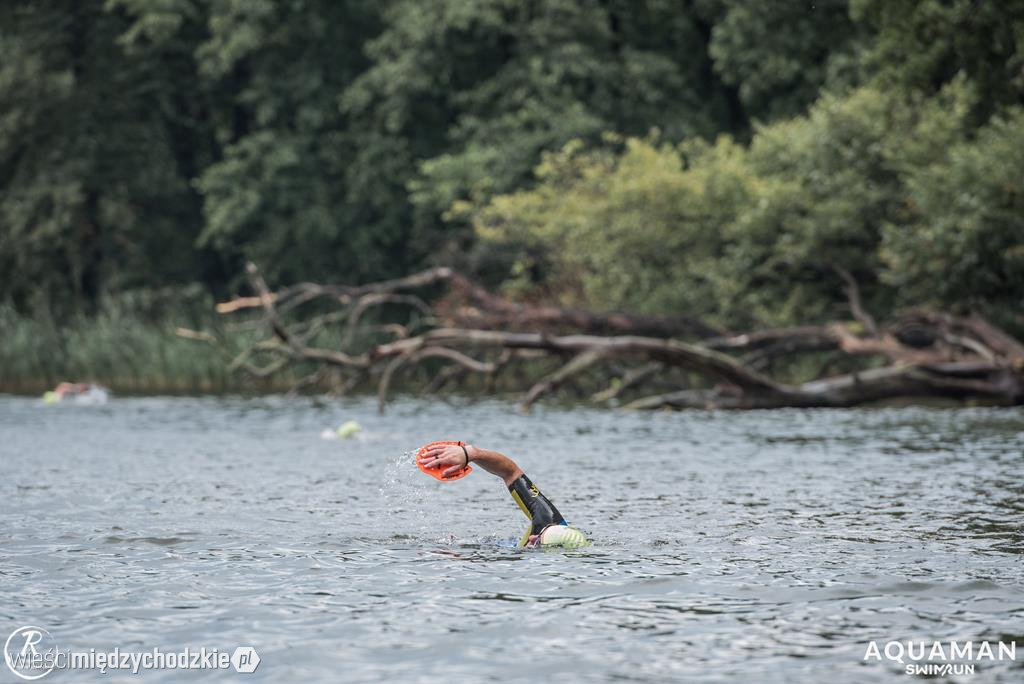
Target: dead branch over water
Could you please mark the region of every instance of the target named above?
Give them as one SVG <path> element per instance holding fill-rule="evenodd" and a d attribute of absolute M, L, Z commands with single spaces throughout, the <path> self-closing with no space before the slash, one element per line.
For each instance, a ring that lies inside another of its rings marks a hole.
<path fill-rule="evenodd" d="M 342 392 L 364 382 L 375 382 L 383 411 L 396 375 L 432 358 L 441 367 L 423 390 L 431 393 L 471 375 L 483 376 L 489 389 L 499 374 L 520 359 L 556 359 L 559 368 L 542 376 L 524 379 L 521 402 L 525 407 L 588 374 L 604 379 L 606 388 L 591 395 L 591 401 L 610 401 L 628 390 L 639 395 L 647 387 L 665 383 L 668 370 L 679 369 L 705 381 L 699 387 L 683 386 L 667 391 L 652 391 L 626 404 L 633 408 L 717 408 L 844 407 L 900 397 L 945 397 L 1008 405 L 1024 403 L 1024 344 L 979 316 L 960 317 L 933 311 L 911 311 L 882 326 L 862 306 L 855 280 L 840 268 L 851 309 L 858 322 L 762 330 L 734 335 L 687 316 L 654 317 L 520 304 L 495 295 L 450 268 L 435 268 L 403 278 L 358 286 L 303 283 L 272 291 L 255 265 L 249 263 L 246 272 L 254 294 L 217 305 L 223 315 L 260 308 L 269 336 L 232 359 L 231 366 L 262 376 L 296 362 L 311 362 L 321 367 L 312 377 L 318 381 L 329 367 L 340 376 Z M 766 373 L 776 360 L 815 352 L 828 352 L 839 358 L 869 357 L 886 362 L 882 366 L 787 385 Z M 370 311 L 384 306 L 409 312 L 401 320 L 369 326 L 362 323 Z M 316 347 L 313 341 L 320 331 L 334 327 L 341 331 L 340 344 L 333 348 Z M 356 334 L 370 330 L 386 341 L 361 346 Z M 208 343 L 216 341 L 204 333 L 181 330 L 180 335 Z M 299 306 L 321 300 L 316 314 L 299 315 Z"/>

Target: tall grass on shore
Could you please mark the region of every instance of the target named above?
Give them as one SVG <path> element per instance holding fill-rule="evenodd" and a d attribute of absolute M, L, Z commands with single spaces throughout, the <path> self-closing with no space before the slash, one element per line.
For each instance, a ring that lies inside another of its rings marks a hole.
<path fill-rule="evenodd" d="M 310 362 L 291 361 L 265 377 L 258 377 L 244 369 L 231 367 L 236 355 L 268 336 L 268 328 L 258 312 L 220 316 L 210 295 L 198 287 L 163 291 L 132 291 L 109 297 L 93 312 L 61 316 L 42 306 L 27 314 L 0 302 L 0 393 L 40 394 L 62 381 L 99 383 L 120 394 L 205 394 L 286 392 L 300 385 L 304 391 L 337 392 L 345 379 Z M 466 376 L 446 387 L 447 392 L 508 396 L 517 400 L 530 382 L 557 370 L 559 360 L 515 362 L 496 378 Z M 870 367 L 871 360 L 854 361 L 825 354 L 782 361 L 769 372 L 783 381 L 800 382 L 816 377 Z M 405 368 L 392 379 L 393 390 L 419 392 L 437 375 L 443 363 L 430 361 Z M 558 394 L 564 399 L 581 400 L 603 392 L 615 379 L 596 372 L 578 377 Z M 345 347 L 344 322 L 319 329 L 307 343 L 330 350 Z M 706 387 L 707 379 L 675 368 L 664 371 L 662 391 L 680 387 Z M 368 324 L 355 332 L 356 346 L 363 348 L 386 340 Z M 375 391 L 377 378 L 363 379 L 353 391 Z M 277 357 L 267 354 L 249 360 L 262 367 Z M 179 328 L 196 332 L 189 338 L 175 333 Z M 636 392 L 627 392 L 619 401 L 635 398 Z M 659 387 L 645 389 L 648 393 L 658 391 Z"/>
<path fill-rule="evenodd" d="M 119 393 L 211 393 L 284 390 L 291 386 L 291 378 L 280 374 L 260 380 L 229 367 L 230 357 L 264 332 L 252 325 L 224 323 L 213 311 L 213 302 L 204 296 L 159 296 L 149 293 L 108 300 L 96 312 L 59 317 L 46 310 L 20 314 L 8 305 L 0 305 L 0 392 L 29 394 L 40 393 L 62 381 L 97 382 Z M 219 347 L 175 335 L 177 327 L 205 330 L 215 335 L 223 344 Z"/>

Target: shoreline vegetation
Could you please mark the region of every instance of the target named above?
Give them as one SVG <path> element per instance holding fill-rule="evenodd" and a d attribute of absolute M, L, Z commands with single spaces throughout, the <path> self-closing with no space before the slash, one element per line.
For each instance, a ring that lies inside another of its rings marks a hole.
<path fill-rule="evenodd" d="M 191 304 L 159 313 L 134 311 L 123 306 L 107 308 L 95 314 L 77 316 L 58 325 L 49 317 L 19 315 L 9 307 L 0 307 L 0 327 L 7 332 L 0 344 L 0 393 L 37 398 L 61 381 L 74 380 L 99 384 L 111 390 L 115 396 L 196 396 L 301 394 L 328 396 L 374 396 L 380 389 L 372 380 L 346 384 L 344 376 L 325 373 L 310 361 L 287 365 L 262 377 L 231 366 L 228 351 L 237 355 L 264 338 L 263 323 L 258 316 L 230 323 Z M 507 379 L 461 377 L 456 388 L 452 371 L 437 363 L 423 363 L 392 381 L 392 393 L 413 396 L 423 395 L 500 398 L 513 403 L 522 401 L 521 383 L 528 377 L 543 377 L 560 367 L 547 362 L 524 360 Z M 599 405 L 611 408 L 628 404 L 633 384 L 651 371 L 641 366 L 632 375 L 627 371 L 609 384 L 602 378 L 579 378 L 563 387 L 545 389 L 547 401 L 570 406 Z M 784 380 L 805 382 L 825 370 L 840 372 L 877 367 L 879 363 L 844 364 L 825 352 L 789 362 L 776 369 Z M 937 408 L 1004 405 L 998 401 L 971 397 L 958 399 L 925 394 L 865 402 L 861 407 L 923 406 Z M 663 373 L 657 385 L 667 389 L 674 383 L 699 382 L 697 375 Z M 218 348 L 191 334 L 198 331 L 217 339 Z M 335 344 L 338 338 L 319 338 L 319 344 Z"/>
<path fill-rule="evenodd" d="M 338 396 L 345 395 L 374 396 L 380 389 L 370 381 L 346 387 L 343 377 L 316 373 L 314 366 L 289 367 L 262 378 L 238 369 L 231 370 L 222 350 L 180 335 L 184 319 L 196 324 L 196 316 L 168 314 L 164 320 L 123 312 L 84 317 L 57 332 L 52 321 L 13 315 L 7 310 L 0 310 L 0 323 L 10 334 L 0 346 L 0 394 L 38 397 L 61 381 L 71 379 L 94 383 L 112 390 L 115 397 L 165 395 L 197 396 L 291 394 Z M 511 377 L 497 382 L 483 378 L 463 378 L 459 387 L 442 387 L 443 369 L 439 364 L 426 364 L 393 381 L 393 394 L 423 396 L 429 388 L 433 396 L 487 397 L 522 402 L 521 381 L 527 377 L 541 377 L 558 368 L 538 361 L 524 361 Z M 611 409 L 629 403 L 631 384 L 643 378 L 628 374 L 610 384 L 599 378 L 582 378 L 549 394 L 546 400 L 567 405 L 601 405 Z M 882 399 L 861 404 L 863 408 L 900 407 L 907 405 L 936 408 L 956 408 L 1002 404 L 995 400 L 922 395 Z M 838 372 L 870 368 L 871 364 L 845 365 L 824 352 L 788 364 L 780 370 L 783 378 L 804 382 L 824 370 Z M 219 341 L 241 351 L 255 340 L 251 330 L 233 330 L 211 315 L 200 328 L 205 332 L 214 331 Z M 662 376 L 660 386 L 668 390 L 674 382 L 700 382 L 696 377 L 679 374 Z M 75 348 L 74 352 L 61 356 L 63 349 Z M 651 369 L 639 368 L 639 374 L 649 374 Z"/>
<path fill-rule="evenodd" d="M 996 405 L 1017 405 L 1024 401 L 1024 344 L 977 314 L 965 317 L 919 309 L 877 322 L 863 306 L 855 280 L 850 277 L 847 293 L 855 321 L 739 332 L 718 329 L 690 316 L 671 317 L 598 312 L 547 305 L 525 305 L 497 295 L 451 268 L 439 267 L 394 280 L 358 285 L 303 283 L 271 290 L 255 263 L 245 265 L 251 293 L 215 305 L 222 319 L 202 330 L 177 326 L 174 335 L 222 358 L 226 368 L 266 382 L 290 379 L 292 392 L 327 388 L 339 395 L 375 386 L 382 413 L 394 388 L 433 396 L 447 388 L 491 394 L 516 390 L 521 408 L 527 409 L 539 400 L 570 396 L 593 404 L 638 409 L 679 408 L 739 409 L 848 407 L 935 398 Z"/>
<path fill-rule="evenodd" d="M 1014 404 L 1024 396 L 1024 2 L 837 0 L 817 3 L 710 0 L 692 3 L 501 0 L 245 2 L 82 0 L 71 13 L 59 2 L 32 0 L 0 8 L 0 361 L 0 389 L 38 393 L 62 381 L 104 383 L 116 392 L 376 391 L 384 402 L 389 390 L 519 392 L 522 403 L 568 397 L 605 405 L 739 408 L 854 405 L 901 396 L 938 396 Z M 436 325 L 467 318 L 441 309 L 440 282 L 416 291 L 380 292 L 356 312 L 343 297 L 446 268 L 487 289 L 471 306 L 505 320 L 465 322 L 454 332 Z M 246 265 L 257 264 L 272 296 L 322 287 L 341 295 L 216 313 L 220 304 L 262 297 Z M 521 312 L 556 312 L 562 319 L 518 324 Z"/>
<path fill-rule="evenodd" d="M 92 314 L 76 314 L 58 322 L 49 312 L 30 316 L 16 313 L 11 307 L 0 307 L 0 327 L 4 332 L 0 345 L 0 392 L 24 395 L 40 395 L 62 381 L 89 382 L 105 386 L 116 394 L 214 394 L 234 392 L 268 392 L 287 391 L 293 384 L 292 371 L 275 378 L 255 378 L 231 371 L 222 351 L 178 337 L 174 330 L 182 324 L 206 327 L 219 333 L 227 345 L 241 348 L 252 334 L 243 327 L 227 328 L 208 311 L 204 314 L 194 305 L 159 310 L 141 310 L 124 302 L 110 305 Z"/>

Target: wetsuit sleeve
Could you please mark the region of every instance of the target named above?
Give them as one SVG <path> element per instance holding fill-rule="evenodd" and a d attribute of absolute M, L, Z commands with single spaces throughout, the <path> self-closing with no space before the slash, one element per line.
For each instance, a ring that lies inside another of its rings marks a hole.
<path fill-rule="evenodd" d="M 523 538 L 541 533 L 544 528 L 552 524 L 567 524 L 563 517 L 548 498 L 544 496 L 525 474 L 519 477 L 508 487 L 511 495 L 525 515 L 531 520 L 531 527 Z"/>

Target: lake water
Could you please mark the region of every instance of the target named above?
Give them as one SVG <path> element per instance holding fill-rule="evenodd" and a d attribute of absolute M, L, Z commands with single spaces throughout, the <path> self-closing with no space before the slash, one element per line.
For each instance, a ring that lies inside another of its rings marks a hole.
<path fill-rule="evenodd" d="M 173 651 L 254 646 L 261 660 L 254 674 L 219 671 L 55 672 L 46 681 L 296 681 L 311 682 L 556 681 L 849 682 L 914 681 L 897 661 L 863 660 L 869 641 L 1019 640 L 1016 661 L 977 662 L 976 673 L 946 681 L 1024 682 L 1024 411 L 988 409 L 641 413 L 541 407 L 528 416 L 497 400 L 453 405 L 401 399 L 380 417 L 372 400 L 115 398 L 104 406 L 43 406 L 36 400 L 0 396 L 0 640 L 20 625 L 41 625 L 65 651 Z M 438 483 L 416 470 L 409 452 L 428 440 L 460 438 L 507 453 L 595 544 L 577 551 L 523 551 L 508 547 L 526 522 L 500 481 L 479 469 L 456 483 Z M 319 433 L 352 418 L 364 427 L 356 439 L 325 441 Z M 0 665 L 0 681 L 19 681 Z"/>

